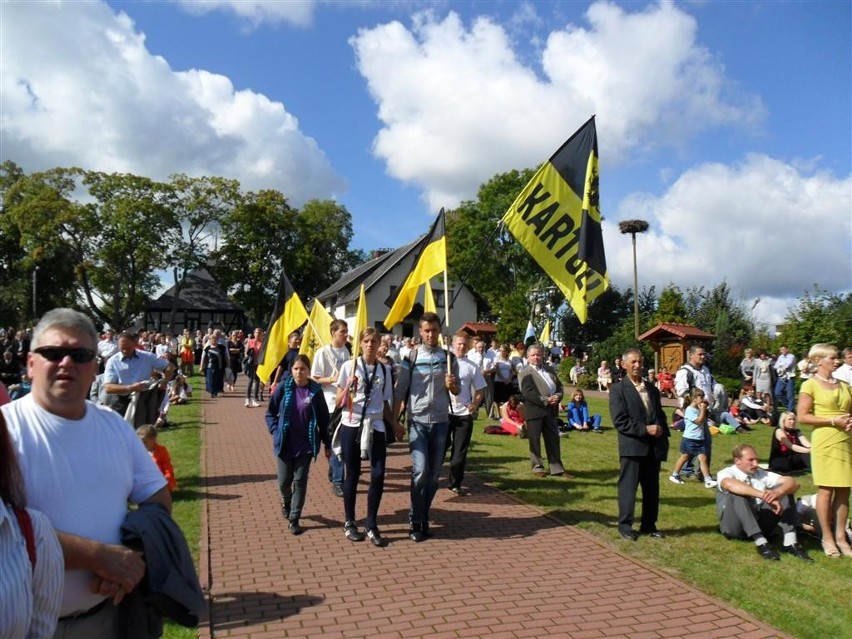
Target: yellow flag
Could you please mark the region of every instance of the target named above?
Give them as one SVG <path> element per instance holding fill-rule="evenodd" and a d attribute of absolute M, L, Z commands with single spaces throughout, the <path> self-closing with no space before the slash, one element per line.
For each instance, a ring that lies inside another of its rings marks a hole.
<path fill-rule="evenodd" d="M 299 329 L 308 319 L 308 314 L 303 304 L 293 288 L 286 275 L 282 270 L 275 306 L 267 329 L 266 338 L 258 358 L 257 373 L 258 377 L 265 382 L 269 381 L 276 368 L 288 350 L 288 338 L 291 333 Z"/>
<path fill-rule="evenodd" d="M 598 158 L 595 124 L 593 116 L 546 162 L 542 165 L 505 214 L 503 221 L 512 234 L 552 279 L 567 298 L 581 323 L 586 323 L 588 305 L 609 287 L 601 226 L 601 214 L 599 209 Z"/>
<path fill-rule="evenodd" d="M 397 296 L 384 321 L 385 327 L 389 330 L 409 314 L 414 304 L 420 286 L 446 270 L 446 240 L 444 232 L 444 214 L 443 209 L 439 213 L 429 232 L 420 242 L 419 250 L 412 269 L 404 282 L 397 292 Z"/>
<path fill-rule="evenodd" d="M 358 305 L 356 314 L 353 338 L 353 342 L 352 355 L 353 359 L 357 358 L 360 353 L 360 332 L 368 326 L 367 307 L 364 284 L 361 284 Z"/>
<path fill-rule="evenodd" d="M 541 334 L 540 340 L 539 341 L 541 344 L 546 346 L 551 339 L 551 324 L 549 318 L 546 322 Z"/>
<path fill-rule="evenodd" d="M 330 325 L 334 318 L 319 301 L 315 299 L 311 310 L 309 319 L 301 342 L 300 353 L 307 355 L 312 362 L 317 351 L 322 347 L 331 343 L 331 336 Z"/>

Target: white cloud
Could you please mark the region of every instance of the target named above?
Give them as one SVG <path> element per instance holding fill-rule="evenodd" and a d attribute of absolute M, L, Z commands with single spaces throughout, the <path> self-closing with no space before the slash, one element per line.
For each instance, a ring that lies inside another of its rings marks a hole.
<path fill-rule="evenodd" d="M 389 175 L 421 187 L 433 211 L 474 196 L 476 187 L 497 172 L 538 165 L 592 113 L 597 113 L 599 137 L 609 152 L 603 162 L 616 161 L 658 145 L 678 146 L 703 129 L 730 124 L 750 128 L 765 115 L 759 99 L 751 96 L 728 97 L 736 89 L 726 80 L 722 66 L 696 41 L 696 20 L 670 3 L 661 3 L 633 13 L 606 2 L 596 2 L 587 11 L 588 28 L 570 24 L 549 34 L 540 59 L 544 79 L 518 57 L 504 28 L 487 18 L 478 18 L 467 28 L 454 12 L 439 21 L 432 12 L 417 14 L 409 30 L 397 21 L 361 31 L 351 40 L 358 66 L 377 105 L 382 127 L 374 142 L 374 154 L 385 161 Z"/>
<path fill-rule="evenodd" d="M 136 31 L 130 18 L 100 3 L 52 3 L 5 3 L 0 35 L 3 42 L 2 107 L 2 159 L 16 162 L 28 171 L 67 165 L 111 172 L 130 172 L 162 180 L 175 171 L 238 178 L 246 189 L 277 188 L 298 205 L 313 197 L 331 197 L 345 187 L 314 140 L 300 131 L 298 120 L 281 104 L 249 90 L 236 90 L 228 78 L 203 70 L 173 71 L 164 58 L 152 55 L 146 48 L 144 35 Z"/>
<path fill-rule="evenodd" d="M 306 26 L 311 24 L 316 4 L 313 0 L 175 0 L 186 12 L 194 14 L 203 14 L 215 11 L 231 12 L 243 19 L 247 20 L 255 27 L 263 23 L 279 23 L 284 22 L 299 26 Z"/>
<path fill-rule="evenodd" d="M 649 232 L 636 237 L 640 286 L 656 284 L 658 290 L 674 280 L 682 289 L 691 286 L 713 286 L 726 279 L 734 293 L 750 303 L 759 296 L 761 301 L 754 311 L 760 320 L 773 324 L 781 321 L 790 302 L 815 285 L 831 291 L 852 291 L 852 250 L 852 177 L 839 178 L 828 172 L 801 169 L 811 163 L 799 161 L 788 163 L 764 155 L 752 154 L 733 167 L 709 162 L 683 173 L 661 196 L 637 193 L 625 198 L 618 207 L 618 219 L 640 218 L 650 222 Z M 632 247 L 629 235 L 620 235 L 616 221 L 605 221 L 604 230 L 608 267 L 612 281 L 621 287 L 632 286 Z"/>

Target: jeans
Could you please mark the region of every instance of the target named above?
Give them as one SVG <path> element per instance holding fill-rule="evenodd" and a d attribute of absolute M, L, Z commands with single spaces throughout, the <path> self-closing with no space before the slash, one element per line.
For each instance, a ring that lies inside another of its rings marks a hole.
<path fill-rule="evenodd" d="M 409 518 L 411 524 L 421 526 L 428 523 L 431 504 L 436 493 L 444 454 L 448 429 L 448 422 L 432 423 L 419 422 L 412 419 L 409 428 L 409 446 L 412 463 L 411 492 L 411 507 Z"/>
<path fill-rule="evenodd" d="M 247 378 L 246 400 L 252 399 L 252 394 L 255 401 L 259 400 L 260 381 L 256 374 L 256 369 L 253 367 L 247 367 L 244 372 Z"/>
<path fill-rule="evenodd" d="M 291 522 L 298 521 L 306 498 L 308 477 L 311 460 L 311 455 L 305 454 L 297 457 L 276 457 L 278 486 L 285 508 L 289 508 L 290 513 L 289 518 Z"/>
<path fill-rule="evenodd" d="M 328 478 L 331 483 L 342 487 L 344 471 L 344 464 L 336 455 L 332 454 L 329 458 L 329 463 Z"/>
<path fill-rule="evenodd" d="M 787 410 L 793 412 L 795 411 L 794 396 L 794 383 L 792 379 L 788 379 L 784 377 L 779 377 L 776 382 L 775 391 L 776 405 L 782 405 L 786 406 Z"/>
<path fill-rule="evenodd" d="M 349 427 L 343 426 L 341 432 L 341 439 L 344 474 L 342 483 L 345 521 L 355 521 L 355 509 L 357 489 L 361 468 L 360 429 L 356 427 Z M 386 462 L 386 445 L 385 432 L 374 432 L 372 434 L 372 444 L 370 452 L 370 481 L 367 497 L 367 514 L 364 527 L 368 530 L 377 527 L 377 516 L 383 494 Z"/>

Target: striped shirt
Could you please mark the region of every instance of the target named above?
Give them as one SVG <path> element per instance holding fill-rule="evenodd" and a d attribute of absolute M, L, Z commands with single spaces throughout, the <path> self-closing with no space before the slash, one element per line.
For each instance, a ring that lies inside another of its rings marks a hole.
<path fill-rule="evenodd" d="M 34 570 L 27 551 L 26 542 L 14 512 L 8 505 L 0 500 L 0 604 L 0 637 L 20 637 L 37 638 L 52 637 L 58 620 L 64 580 L 64 564 L 62 552 L 53 528 L 45 515 L 38 511 L 27 509 L 32 522 L 36 549 L 36 562 Z"/>

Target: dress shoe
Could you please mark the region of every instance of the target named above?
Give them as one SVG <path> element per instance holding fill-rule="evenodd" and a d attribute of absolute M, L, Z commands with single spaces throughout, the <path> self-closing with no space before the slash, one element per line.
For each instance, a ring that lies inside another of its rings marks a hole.
<path fill-rule="evenodd" d="M 364 541 L 365 537 L 364 533 L 360 532 L 355 522 L 353 521 L 347 521 L 344 526 L 344 531 L 345 537 L 349 540 L 353 542 L 359 542 Z"/>
<path fill-rule="evenodd" d="M 663 539 L 668 536 L 664 533 L 657 530 L 648 532 L 640 530 L 639 534 L 645 536 L 656 539 Z"/>
<path fill-rule="evenodd" d="M 532 473 L 537 477 L 538 477 L 542 478 L 547 476 L 547 473 L 543 470 L 537 470 Z"/>
<path fill-rule="evenodd" d="M 814 563 L 814 560 L 808 556 L 804 550 L 796 543 L 792 544 L 783 546 L 782 551 L 791 555 L 808 563 Z"/>
<path fill-rule="evenodd" d="M 418 524 L 413 524 L 409 531 L 409 537 L 413 542 L 419 543 L 426 540 L 426 535 L 423 530 L 422 526 Z"/>
<path fill-rule="evenodd" d="M 372 528 L 367 531 L 367 537 L 372 544 L 376 547 L 382 547 L 384 544 L 384 540 L 379 531 L 378 528 Z"/>
<path fill-rule="evenodd" d="M 773 561 L 780 561 L 780 555 L 767 544 L 757 545 L 756 548 L 758 553 L 763 559 Z"/>
<path fill-rule="evenodd" d="M 632 530 L 623 530 L 619 529 L 619 534 L 623 539 L 636 542 L 637 538 L 637 533 Z"/>
<path fill-rule="evenodd" d="M 290 533 L 296 536 L 300 535 L 304 532 L 304 528 L 300 526 L 298 520 L 294 520 L 289 523 L 288 529 Z"/>

